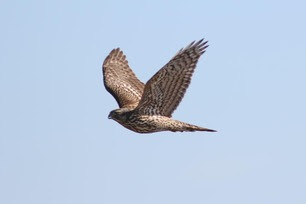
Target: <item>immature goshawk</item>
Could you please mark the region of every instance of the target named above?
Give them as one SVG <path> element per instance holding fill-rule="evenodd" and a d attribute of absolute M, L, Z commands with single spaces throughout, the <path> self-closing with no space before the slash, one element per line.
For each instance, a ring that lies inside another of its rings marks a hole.
<path fill-rule="evenodd" d="M 114 96 L 120 108 L 115 110 L 111 111 L 108 117 L 116 121 L 125 127 L 133 131 L 140 133 L 150 133 L 162 131 L 209 131 L 214 132 L 214 130 L 193 125 L 172 119 L 171 115 L 177 107 L 182 99 L 190 83 L 192 75 L 196 66 L 198 60 L 208 46 L 207 41 L 203 42 L 203 39 L 197 42 L 193 42 L 185 48 L 180 50 L 167 64 L 163 67 L 145 84 L 140 81 L 135 75 L 129 66 L 125 56 L 119 48 L 112 50 L 103 63 L 103 72 L 105 88 Z"/>

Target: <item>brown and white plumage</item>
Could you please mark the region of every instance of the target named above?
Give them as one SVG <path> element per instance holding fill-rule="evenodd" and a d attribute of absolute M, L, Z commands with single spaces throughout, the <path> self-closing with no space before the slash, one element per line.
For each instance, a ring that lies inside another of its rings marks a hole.
<path fill-rule="evenodd" d="M 112 50 L 103 63 L 103 68 L 104 84 L 107 90 L 114 96 L 118 103 L 120 108 L 110 112 L 109 118 L 113 119 L 125 127 L 136 132 L 143 133 L 149 133 L 161 131 L 215 131 L 210 129 L 200 127 L 172 119 L 171 116 L 173 112 L 177 107 L 182 99 L 190 83 L 192 75 L 196 66 L 198 60 L 208 46 L 206 41 L 202 40 L 197 42 L 193 42 L 185 48 L 180 50 L 167 64 L 163 67 L 144 85 L 135 75 L 129 66 L 125 56 L 119 48 Z"/>
<path fill-rule="evenodd" d="M 112 50 L 105 60 L 103 66 L 104 84 L 107 90 L 113 95 L 117 102 L 120 108 L 131 107 L 136 107 L 143 93 L 144 88 L 144 84 L 137 78 L 129 66 L 125 56 L 121 50 L 118 48 Z"/>
<path fill-rule="evenodd" d="M 190 83 L 192 75 L 196 66 L 196 64 L 200 56 L 204 53 L 206 48 L 208 47 L 207 42 L 203 42 L 203 39 L 195 43 L 193 42 L 188 46 L 184 49 L 182 49 L 162 68 L 146 83 L 144 93 L 137 108 L 139 114 L 150 115 L 160 115 L 170 117 L 173 112 L 177 107 L 181 101 Z"/>

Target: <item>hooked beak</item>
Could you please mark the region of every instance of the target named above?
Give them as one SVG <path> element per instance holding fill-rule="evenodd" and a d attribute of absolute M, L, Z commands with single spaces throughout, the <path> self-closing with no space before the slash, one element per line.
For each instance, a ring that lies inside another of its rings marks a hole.
<path fill-rule="evenodd" d="M 108 114 L 108 119 L 112 119 L 113 118 L 109 115 Z"/>

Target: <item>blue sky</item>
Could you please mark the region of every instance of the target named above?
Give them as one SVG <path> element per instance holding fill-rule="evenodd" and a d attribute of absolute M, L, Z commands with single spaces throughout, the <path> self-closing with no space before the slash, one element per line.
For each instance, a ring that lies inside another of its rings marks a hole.
<path fill-rule="evenodd" d="M 287 203 L 306 204 L 306 163 L 305 159 L 306 127 L 306 63 L 305 56 L 306 50 L 305 1 L 164 1 L 30 1 L 0 1 L 1 38 L 0 83 L 0 203 L 11 204 L 97 203 L 114 204 L 124 203 L 211 204 L 254 204 Z M 102 84 L 101 63 L 113 48 L 120 47 L 127 56 L 130 65 L 141 80 L 145 82 L 156 72 L 181 48 L 203 37 L 208 40 L 210 46 L 199 62 L 191 84 L 181 104 L 173 115 L 175 119 L 218 130 L 218 133 L 177 133 L 165 132 L 147 135 L 136 134 L 107 119 L 108 113 L 118 105 Z"/>

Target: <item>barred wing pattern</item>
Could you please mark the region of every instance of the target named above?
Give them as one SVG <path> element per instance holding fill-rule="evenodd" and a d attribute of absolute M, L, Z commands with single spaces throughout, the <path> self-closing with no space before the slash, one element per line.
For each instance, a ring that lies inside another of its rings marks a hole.
<path fill-rule="evenodd" d="M 192 75 L 196 66 L 198 60 L 208 46 L 207 41 L 203 42 L 203 39 L 197 42 L 193 42 L 185 48 L 180 50 L 165 66 L 161 69 L 147 82 L 145 86 L 143 95 L 136 109 L 138 112 L 138 114 L 149 115 L 160 115 L 170 117 L 179 104 L 183 97 L 190 83 Z"/>
<path fill-rule="evenodd" d="M 140 100 L 143 93 L 144 88 L 144 84 L 137 78 L 129 66 L 125 56 L 121 50 L 118 48 L 112 50 L 105 60 L 103 64 L 103 69 L 104 83 L 105 87 L 109 93 L 111 93 L 116 100 L 120 108 L 131 107 L 133 108 L 137 106 Z"/>

